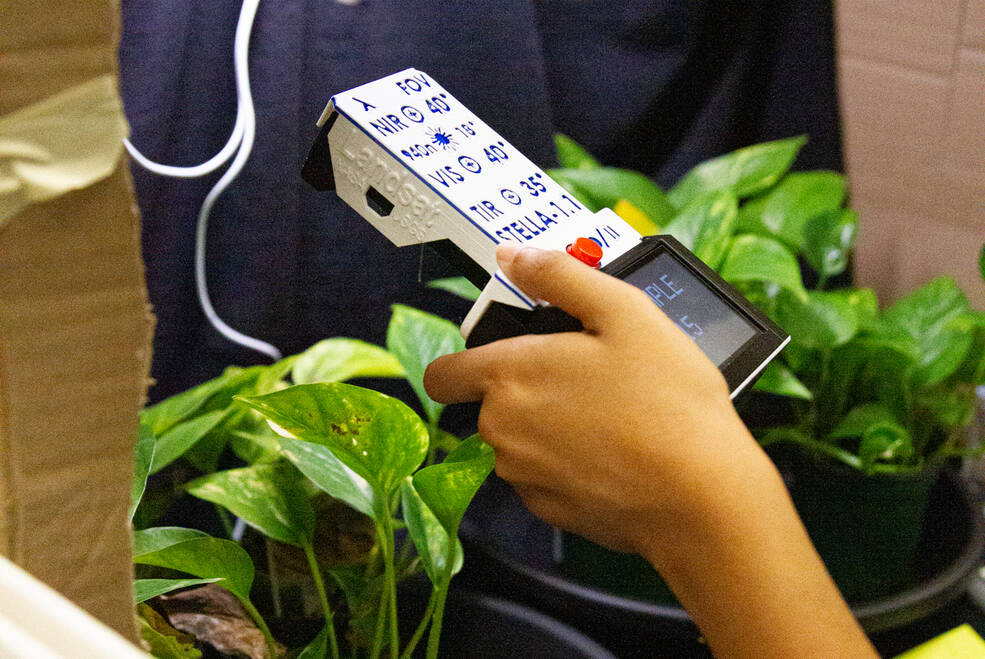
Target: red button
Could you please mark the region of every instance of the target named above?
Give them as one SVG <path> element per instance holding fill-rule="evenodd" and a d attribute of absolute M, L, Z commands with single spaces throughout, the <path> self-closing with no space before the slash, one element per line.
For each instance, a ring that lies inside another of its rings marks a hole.
<path fill-rule="evenodd" d="M 598 268 L 602 259 L 603 254 L 602 247 L 595 241 L 589 238 L 579 237 L 571 244 L 566 247 L 566 252 L 584 263 L 594 268 Z"/>

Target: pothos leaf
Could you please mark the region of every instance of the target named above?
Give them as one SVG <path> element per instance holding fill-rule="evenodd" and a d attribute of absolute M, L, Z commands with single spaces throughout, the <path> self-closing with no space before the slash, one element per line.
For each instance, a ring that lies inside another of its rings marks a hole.
<path fill-rule="evenodd" d="M 402 366 L 408 381 L 417 395 L 428 419 L 432 425 L 436 425 L 444 406 L 432 400 L 423 387 L 423 375 L 429 363 L 438 357 L 464 349 L 464 341 L 457 326 L 450 322 L 437 316 L 403 305 L 393 305 L 393 313 L 387 330 L 387 347 Z"/>
<path fill-rule="evenodd" d="M 721 276 L 730 283 L 747 282 L 762 282 L 773 283 L 788 291 L 801 300 L 806 300 L 806 292 L 802 283 L 800 270 L 795 257 L 784 245 L 770 238 L 748 234 L 741 234 L 734 239 L 720 269 Z"/>
<path fill-rule="evenodd" d="M 752 388 L 757 391 L 806 400 L 812 400 L 813 396 L 811 392 L 794 374 L 791 370 L 781 363 L 774 360 L 767 365 L 761 376 Z"/>
<path fill-rule="evenodd" d="M 183 588 L 217 582 L 219 578 L 213 578 L 209 579 L 138 579 L 134 581 L 135 602 L 140 603 L 157 596 L 171 592 Z"/>
<path fill-rule="evenodd" d="M 610 167 L 602 167 L 593 169 L 552 169 L 546 173 L 563 185 L 568 184 L 590 196 L 597 205 L 614 208 L 620 200 L 626 200 L 645 214 L 656 225 L 661 226 L 674 215 L 675 209 L 661 189 L 652 181 L 640 172 Z"/>
<path fill-rule="evenodd" d="M 663 232 L 674 236 L 711 268 L 717 269 L 724 258 L 734 229 L 738 212 L 738 203 L 734 194 L 729 190 L 723 190 L 700 197 L 688 205 L 664 227 Z"/>
<path fill-rule="evenodd" d="M 358 377 L 400 377 L 405 373 L 395 356 L 378 346 L 354 339 L 344 338 L 330 338 L 317 343 L 298 356 L 291 373 L 293 382 L 299 384 L 343 381 Z"/>
<path fill-rule="evenodd" d="M 494 466 L 494 454 L 492 449 L 480 439 L 478 435 L 472 435 L 446 456 L 444 462 L 423 468 L 413 475 L 413 484 L 415 489 L 451 537 L 456 537 L 460 521 L 473 497 Z"/>
<path fill-rule="evenodd" d="M 426 456 L 428 445 L 427 427 L 409 407 L 400 401 L 373 390 L 340 383 L 318 383 L 295 386 L 263 396 L 239 399 L 258 411 L 294 437 L 325 446 L 343 463 L 370 484 L 376 493 L 378 505 L 385 502 L 404 478 L 412 473 Z"/>
<path fill-rule="evenodd" d="M 559 133 L 555 133 L 554 138 L 558 160 L 561 167 L 575 169 L 595 169 L 601 166 L 599 162 L 582 146 L 566 135 Z"/>
<path fill-rule="evenodd" d="M 134 532 L 134 563 L 152 565 L 184 572 L 203 579 L 216 579 L 218 583 L 243 600 L 248 600 L 254 574 L 254 567 L 250 556 L 237 543 L 207 536 L 199 536 L 172 543 L 176 535 L 174 528 L 152 529 Z"/>
<path fill-rule="evenodd" d="M 465 277 L 450 277 L 429 281 L 427 287 L 446 291 L 470 301 L 476 301 L 481 293 L 481 291 Z"/>
<path fill-rule="evenodd" d="M 307 477 L 330 496 L 344 502 L 353 508 L 376 520 L 375 497 L 372 486 L 364 479 L 349 468 L 326 446 L 310 441 L 305 441 L 294 438 L 285 437 L 280 440 L 282 453 L 288 459 Z"/>
<path fill-rule="evenodd" d="M 406 523 L 410 537 L 416 548 L 425 572 L 433 584 L 437 585 L 460 570 L 463 563 L 463 552 L 456 536 L 450 536 L 438 519 L 423 500 L 414 487 L 412 477 L 407 477 L 401 485 L 401 496 L 403 516 Z M 453 564 L 449 567 L 448 556 L 452 556 Z M 455 546 L 450 546 L 453 541 Z"/>
<path fill-rule="evenodd" d="M 128 519 L 132 522 L 135 513 L 145 491 L 148 477 L 153 459 L 156 439 L 150 426 L 142 422 L 139 427 L 138 436 L 134 451 L 134 470 Z"/>
<path fill-rule="evenodd" d="M 806 137 L 800 136 L 745 147 L 719 157 L 700 163 L 687 173 L 669 192 L 668 199 L 676 208 L 682 208 L 698 197 L 711 191 L 730 189 L 740 198 L 756 194 L 776 184 L 792 165 L 800 149 L 806 141 Z"/>
<path fill-rule="evenodd" d="M 312 544 L 314 528 L 314 513 L 301 484 L 301 476 L 293 466 L 283 462 L 274 462 L 212 473 L 188 483 L 184 488 L 194 496 L 222 506 L 270 538 L 297 546 L 303 546 Z"/>

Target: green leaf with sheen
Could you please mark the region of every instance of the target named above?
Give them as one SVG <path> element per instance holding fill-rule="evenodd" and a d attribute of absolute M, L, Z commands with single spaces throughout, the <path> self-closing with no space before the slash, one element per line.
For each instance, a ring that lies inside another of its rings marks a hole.
<path fill-rule="evenodd" d="M 744 206 L 739 230 L 761 234 L 766 233 L 773 235 L 794 249 L 802 249 L 805 244 L 805 228 L 814 218 L 824 213 L 838 209 L 844 199 L 845 192 L 844 177 L 834 172 L 822 171 L 790 173 L 762 198 Z"/>
<path fill-rule="evenodd" d="M 321 489 L 334 498 L 344 502 L 353 508 L 373 519 L 377 518 L 375 507 L 376 496 L 371 485 L 364 479 L 343 463 L 328 447 L 318 443 L 291 438 L 281 437 L 280 442 L 282 454 L 295 465 L 298 469 Z"/>
<path fill-rule="evenodd" d="M 442 463 L 425 467 L 413 475 L 414 488 L 441 523 L 450 537 L 456 537 L 460 521 L 476 492 L 494 467 L 494 454 L 492 449 L 480 439 L 477 434 L 465 440 L 454 450 L 447 455 Z"/>
<path fill-rule="evenodd" d="M 663 228 L 662 233 L 672 235 L 689 249 L 711 268 L 717 269 L 725 257 L 735 227 L 738 214 L 738 203 L 734 194 L 727 189 L 701 197 L 690 204 L 679 213 Z"/>
<path fill-rule="evenodd" d="M 864 471 L 871 471 L 876 462 L 891 462 L 900 463 L 904 462 L 913 456 L 914 452 L 912 437 L 906 429 L 894 422 L 881 422 L 872 425 L 865 431 L 860 442 L 858 454 Z"/>
<path fill-rule="evenodd" d="M 476 301 L 481 293 L 481 290 L 464 277 L 450 277 L 429 281 L 427 287 L 446 291 L 458 296 L 467 300 Z"/>
<path fill-rule="evenodd" d="M 281 462 L 276 462 L 223 471 L 207 475 L 188 483 L 184 488 L 193 496 L 222 506 L 267 536 L 281 542 L 301 547 L 312 544 L 315 521 L 315 516 L 301 482 L 301 475 L 292 465 Z"/>
<path fill-rule="evenodd" d="M 641 173 L 632 170 L 607 167 L 592 169 L 554 169 L 547 172 L 551 177 L 560 182 L 565 182 L 586 193 L 601 206 L 612 208 L 621 200 L 626 200 L 646 215 L 654 224 L 661 226 L 673 217 L 676 211 L 662 190 L 651 180 Z"/>
<path fill-rule="evenodd" d="M 151 427 L 155 435 L 160 437 L 170 429 L 199 411 L 202 406 L 227 384 L 237 376 L 237 372 L 227 369 L 222 375 L 164 400 L 141 411 L 140 417 L 142 422 Z"/>
<path fill-rule="evenodd" d="M 153 460 L 150 472 L 156 473 L 175 460 L 181 457 L 193 447 L 218 425 L 228 412 L 224 410 L 217 410 L 190 419 L 173 427 L 157 439 L 154 450 Z"/>
<path fill-rule="evenodd" d="M 738 235 L 732 242 L 731 246 L 719 271 L 723 279 L 731 283 L 750 282 L 764 282 L 776 284 L 796 297 L 806 301 L 806 292 L 802 283 L 800 270 L 795 257 L 785 246 L 773 239 L 749 234 Z"/>
<path fill-rule="evenodd" d="M 847 266 L 850 254 L 855 245 L 858 217 L 856 212 L 849 209 L 836 209 L 819 215 L 809 220 L 804 227 L 804 238 L 802 252 L 804 257 L 815 271 L 821 275 L 828 277 L 837 275 L 843 272 Z"/>
<path fill-rule="evenodd" d="M 854 308 L 843 295 L 820 291 L 809 291 L 806 302 L 785 292 L 778 297 L 777 316 L 779 323 L 791 336 L 793 342 L 808 348 L 818 350 L 828 350 L 847 343 L 855 336 L 858 330 L 858 316 Z"/>
<path fill-rule="evenodd" d="M 449 566 L 452 575 L 460 571 L 464 560 L 462 548 L 456 536 L 450 536 L 442 524 L 421 497 L 414 487 L 412 477 L 407 477 L 401 485 L 402 512 L 411 539 L 416 547 L 421 564 L 432 583 L 436 585 L 440 584 L 449 576 Z M 448 565 L 449 550 L 454 550 L 452 566 Z M 454 549 L 449 546 L 450 542 L 456 543 Z"/>
<path fill-rule="evenodd" d="M 738 197 L 742 198 L 757 194 L 771 187 L 779 181 L 792 165 L 800 149 L 806 141 L 806 137 L 798 136 L 749 146 L 701 163 L 688 172 L 669 192 L 668 199 L 676 208 L 683 208 L 700 196 L 713 191 L 729 189 Z"/>
<path fill-rule="evenodd" d="M 876 403 L 865 403 L 851 409 L 831 432 L 829 436 L 836 439 L 840 438 L 859 437 L 863 436 L 869 428 L 877 424 L 892 423 L 897 423 L 896 415 L 888 408 Z"/>
<path fill-rule="evenodd" d="M 973 336 L 963 324 L 962 320 L 969 309 L 967 299 L 951 277 L 938 277 L 919 289 L 900 299 L 883 313 L 883 320 L 911 337 L 917 346 L 918 363 L 914 376 L 917 382 L 924 385 L 930 385 L 943 381 L 960 366 L 972 345 Z"/>
<path fill-rule="evenodd" d="M 207 534 L 195 529 L 180 527 L 155 527 L 136 531 L 133 535 L 134 542 L 133 553 L 135 557 L 148 553 L 152 553 L 178 543 L 193 539 L 211 537 Z"/>
<path fill-rule="evenodd" d="M 559 133 L 555 133 L 554 138 L 558 160 L 562 168 L 577 169 L 597 169 L 602 165 L 582 146 L 566 135 Z"/>
<path fill-rule="evenodd" d="M 413 473 L 427 455 L 428 441 L 427 427 L 407 405 L 396 399 L 372 390 L 340 383 L 317 383 L 295 386 L 263 396 L 240 399 L 296 438 L 325 446 L 342 462 L 370 484 L 376 493 L 378 503 L 385 501 L 405 477 Z"/>
<path fill-rule="evenodd" d="M 137 579 L 134 583 L 135 603 L 140 603 L 150 599 L 176 590 L 194 586 L 219 582 L 218 578 L 210 579 Z"/>
<path fill-rule="evenodd" d="M 778 395 L 805 400 L 812 400 L 813 396 L 811 392 L 796 376 L 791 370 L 779 361 L 774 360 L 767 365 L 760 377 L 753 386 L 753 390 Z"/>
<path fill-rule="evenodd" d="M 437 357 L 464 349 L 464 341 L 457 326 L 449 321 L 434 315 L 403 305 L 393 305 L 393 313 L 387 331 L 387 348 L 396 358 L 402 366 L 408 381 L 418 397 L 430 423 L 436 425 L 445 406 L 430 399 L 424 387 L 423 378 L 427 366 Z"/>
<path fill-rule="evenodd" d="M 404 371 L 396 357 L 381 347 L 358 340 L 346 338 L 331 338 L 319 342 L 299 355 L 293 366 L 291 374 L 294 384 L 306 384 L 318 382 L 338 382 L 360 377 L 400 377 L 404 375 Z"/>
<path fill-rule="evenodd" d="M 153 460 L 156 439 L 150 426 L 141 421 L 138 431 L 138 437 L 134 449 L 134 469 L 128 518 L 132 522 L 135 513 L 144 493 Z"/>
<path fill-rule="evenodd" d="M 252 560 L 247 552 L 235 542 L 206 536 L 189 539 L 162 547 L 154 551 L 135 553 L 134 562 L 140 564 L 153 565 L 187 573 L 203 579 L 213 579 L 242 600 L 248 600 L 254 574 L 254 568 Z M 156 529 L 149 529 L 134 533 L 135 545 L 140 534 Z"/>

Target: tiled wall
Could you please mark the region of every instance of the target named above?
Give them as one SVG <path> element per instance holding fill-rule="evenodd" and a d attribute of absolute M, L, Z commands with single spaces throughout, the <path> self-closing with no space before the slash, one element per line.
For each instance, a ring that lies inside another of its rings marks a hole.
<path fill-rule="evenodd" d="M 954 275 L 976 307 L 985 309 L 985 286 L 977 272 L 977 256 L 985 237 L 985 0 L 835 0 L 840 89 L 844 129 L 846 165 L 851 184 L 852 202 L 861 218 L 856 274 L 860 284 L 873 286 L 887 303 L 938 274 Z"/>

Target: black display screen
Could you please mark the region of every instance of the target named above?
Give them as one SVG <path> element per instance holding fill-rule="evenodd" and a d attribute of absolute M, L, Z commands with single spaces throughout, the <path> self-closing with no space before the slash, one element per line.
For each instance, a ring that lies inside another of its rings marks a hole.
<path fill-rule="evenodd" d="M 704 285 L 698 277 L 669 253 L 663 252 L 635 271 L 622 278 L 643 291 L 686 333 L 691 337 L 715 365 L 720 366 L 750 339 L 757 335 L 757 328 L 714 292 Z"/>

